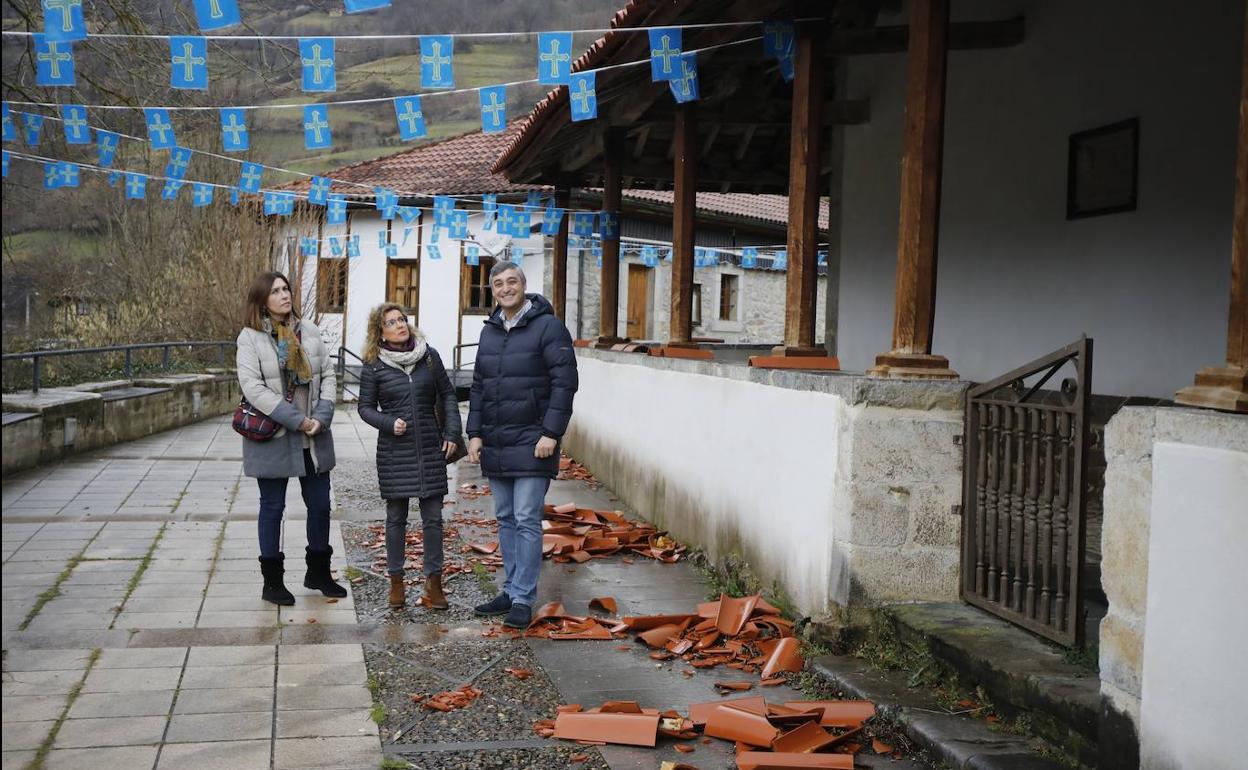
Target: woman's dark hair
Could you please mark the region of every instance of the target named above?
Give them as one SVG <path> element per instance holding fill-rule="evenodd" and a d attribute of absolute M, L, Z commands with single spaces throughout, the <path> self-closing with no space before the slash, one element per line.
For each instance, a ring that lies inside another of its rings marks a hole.
<path fill-rule="evenodd" d="M 279 279 L 286 283 L 287 287 L 292 289 L 292 314 L 297 318 L 299 314 L 297 306 L 294 302 L 292 284 L 286 276 L 279 272 L 265 272 L 256 276 L 249 289 L 243 315 L 243 326 L 264 332 L 264 319 L 268 316 L 267 303 L 274 284 Z"/>

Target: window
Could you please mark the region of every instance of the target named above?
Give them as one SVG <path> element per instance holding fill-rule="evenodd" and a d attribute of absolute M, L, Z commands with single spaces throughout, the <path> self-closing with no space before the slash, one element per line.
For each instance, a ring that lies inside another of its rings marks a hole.
<path fill-rule="evenodd" d="M 461 261 L 462 266 L 461 281 L 461 309 L 463 314 L 489 314 L 493 309 L 494 305 L 491 288 L 489 282 L 489 273 L 495 262 L 492 257 L 481 255 L 479 259 L 479 265 L 469 265 Z"/>
<path fill-rule="evenodd" d="M 404 259 L 388 258 L 387 266 L 386 301 L 401 305 L 414 320 L 418 318 L 420 277 L 420 259 Z M 419 255 L 421 251 L 420 228 L 416 228 L 417 235 L 415 255 Z M 393 241 L 393 222 L 387 222 L 387 239 Z"/>
<path fill-rule="evenodd" d="M 78 316 L 86 316 L 91 314 L 91 307 L 89 302 L 85 300 L 77 300 L 76 305 L 76 312 Z"/>
<path fill-rule="evenodd" d="M 726 321 L 736 320 L 738 300 L 738 276 L 731 274 L 720 274 L 720 287 L 719 320 Z"/>
<path fill-rule="evenodd" d="M 323 258 L 318 260 L 317 281 L 317 297 L 316 308 L 317 312 L 340 313 L 345 311 L 347 299 L 348 261 L 344 258 Z"/>
<path fill-rule="evenodd" d="M 694 283 L 692 289 L 692 302 L 691 300 L 692 322 L 693 326 L 702 326 L 702 285 L 699 283 Z"/>

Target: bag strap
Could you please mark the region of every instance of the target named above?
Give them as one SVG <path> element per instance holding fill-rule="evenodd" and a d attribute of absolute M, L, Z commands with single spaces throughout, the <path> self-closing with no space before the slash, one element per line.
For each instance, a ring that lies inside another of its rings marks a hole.
<path fill-rule="evenodd" d="M 440 390 L 437 376 L 433 364 L 431 352 L 427 352 L 425 357 L 435 392 L 435 402 L 434 413 L 435 419 L 440 435 L 446 431 L 444 427 L 445 421 L 442 412 L 442 394 Z"/>

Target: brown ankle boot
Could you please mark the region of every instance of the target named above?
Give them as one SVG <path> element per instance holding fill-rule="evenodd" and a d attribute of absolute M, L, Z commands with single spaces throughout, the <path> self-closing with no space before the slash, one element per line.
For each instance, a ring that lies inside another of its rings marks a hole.
<path fill-rule="evenodd" d="M 403 609 L 406 604 L 405 587 L 403 574 L 389 574 L 390 588 L 388 600 L 389 607 L 396 610 Z"/>
<path fill-rule="evenodd" d="M 440 610 L 444 610 L 449 608 L 449 604 L 443 591 L 441 574 L 434 574 L 426 577 L 424 602 L 429 608 Z"/>

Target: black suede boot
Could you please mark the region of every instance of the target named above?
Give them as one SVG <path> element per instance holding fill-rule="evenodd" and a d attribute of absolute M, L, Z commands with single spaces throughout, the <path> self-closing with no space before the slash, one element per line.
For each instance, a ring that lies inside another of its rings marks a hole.
<path fill-rule="evenodd" d="M 320 591 L 325 597 L 342 598 L 348 595 L 347 589 L 335 582 L 330 571 L 330 558 L 333 552 L 332 547 L 328 547 L 326 551 L 314 551 L 309 546 L 306 550 L 306 557 L 307 570 L 303 585 L 307 588 Z"/>
<path fill-rule="evenodd" d="M 262 599 L 275 604 L 285 606 L 293 605 L 295 601 L 294 597 L 284 585 L 284 553 L 280 553 L 274 558 L 259 557 L 263 579 Z"/>

